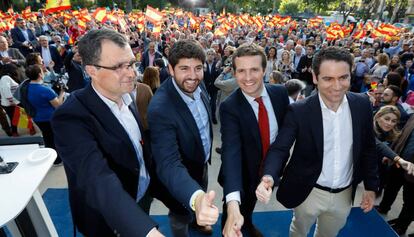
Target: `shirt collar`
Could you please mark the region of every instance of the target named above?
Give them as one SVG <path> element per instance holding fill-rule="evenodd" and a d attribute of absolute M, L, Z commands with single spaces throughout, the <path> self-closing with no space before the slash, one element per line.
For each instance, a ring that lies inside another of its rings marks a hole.
<path fill-rule="evenodd" d="M 320 100 L 320 105 L 322 110 L 328 110 L 333 112 L 335 111 L 333 111 L 327 107 L 327 106 L 322 99 L 322 98 L 319 92 L 318 91 L 319 102 Z M 347 104 L 348 104 L 348 102 L 346 94 L 345 94 L 341 103 L 339 106 L 337 111 L 335 112 L 339 112 L 342 111 L 344 105 Z"/>
<path fill-rule="evenodd" d="M 201 90 L 199 86 L 197 88 L 193 93 L 193 95 L 194 99 L 189 96 L 182 91 L 178 86 L 176 83 L 174 78 L 172 78 L 172 82 L 175 88 L 179 94 L 186 104 L 189 104 L 196 100 L 199 100 L 201 96 Z"/>
<path fill-rule="evenodd" d="M 94 88 L 93 84 L 92 86 L 93 90 L 94 90 L 103 102 L 112 110 L 116 108 L 116 109 L 120 110 L 116 102 L 113 101 L 104 96 Z M 126 93 L 121 97 L 122 99 L 122 105 L 125 106 L 129 106 L 132 102 L 132 100 L 131 96 L 127 93 Z"/>
<path fill-rule="evenodd" d="M 262 98 L 269 97 L 268 93 L 263 83 L 262 87 L 262 91 L 260 95 Z M 242 90 L 242 92 L 246 99 L 249 103 L 253 103 L 254 102 L 256 98 L 252 97 L 248 95 L 244 92 Z"/>

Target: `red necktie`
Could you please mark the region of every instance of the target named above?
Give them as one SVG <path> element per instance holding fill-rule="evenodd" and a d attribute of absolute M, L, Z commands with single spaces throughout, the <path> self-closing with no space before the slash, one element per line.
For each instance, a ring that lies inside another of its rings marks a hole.
<path fill-rule="evenodd" d="M 270 132 L 268 114 L 263 102 L 262 97 L 259 97 L 254 100 L 258 103 L 259 107 L 258 116 L 258 123 L 261 137 L 262 147 L 262 164 L 268 149 L 270 145 Z"/>

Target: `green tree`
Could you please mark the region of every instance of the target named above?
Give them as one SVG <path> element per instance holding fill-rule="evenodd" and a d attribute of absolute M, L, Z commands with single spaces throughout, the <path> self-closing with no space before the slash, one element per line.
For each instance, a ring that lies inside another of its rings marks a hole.
<path fill-rule="evenodd" d="M 300 1 L 296 0 L 282 0 L 280 4 L 279 11 L 282 14 L 290 15 L 294 15 L 298 13 L 303 11 L 304 9 Z"/>

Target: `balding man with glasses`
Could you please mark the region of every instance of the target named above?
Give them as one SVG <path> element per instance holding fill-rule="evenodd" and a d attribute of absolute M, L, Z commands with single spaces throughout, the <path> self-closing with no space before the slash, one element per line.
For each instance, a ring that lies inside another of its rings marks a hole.
<path fill-rule="evenodd" d="M 148 187 L 151 179 L 149 175 L 149 150 L 147 141 L 141 125 L 140 118 L 130 94 L 135 88 L 137 74 L 135 58 L 126 38 L 117 32 L 107 29 L 89 31 L 78 43 L 78 48 L 82 63 L 87 73 L 91 78 L 91 83 L 83 89 L 75 91 L 61 107 L 56 111 L 52 120 L 52 125 L 55 136 L 57 150 L 63 161 L 68 180 L 70 202 L 74 225 L 85 236 L 163 236 L 157 229 L 157 225 L 148 215 L 151 198 L 148 195 Z"/>

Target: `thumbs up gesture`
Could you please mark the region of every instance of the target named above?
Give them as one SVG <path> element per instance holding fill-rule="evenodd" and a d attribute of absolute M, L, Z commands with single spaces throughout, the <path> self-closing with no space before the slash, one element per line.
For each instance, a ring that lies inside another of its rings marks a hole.
<path fill-rule="evenodd" d="M 216 223 L 218 219 L 219 215 L 219 211 L 217 207 L 213 204 L 215 196 L 215 191 L 209 191 L 208 193 L 204 193 L 197 196 L 195 203 L 195 215 L 197 220 L 197 224 L 201 226 L 212 225 Z"/>

